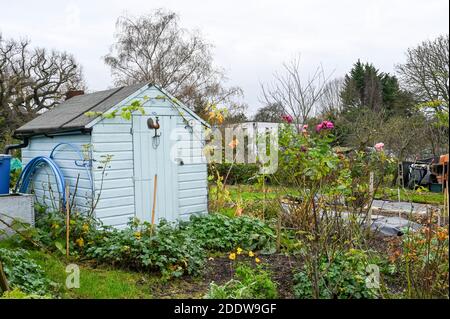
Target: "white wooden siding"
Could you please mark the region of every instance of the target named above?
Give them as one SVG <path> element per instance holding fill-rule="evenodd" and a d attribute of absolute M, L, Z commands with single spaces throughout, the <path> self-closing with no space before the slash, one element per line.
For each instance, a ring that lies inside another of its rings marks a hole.
<path fill-rule="evenodd" d="M 179 204 L 179 219 L 188 219 L 191 214 L 202 214 L 207 212 L 207 204 L 208 192 L 206 159 L 203 151 L 204 145 L 204 138 L 203 129 L 194 129 L 193 132 L 184 129 L 186 124 L 182 121 L 178 123 L 178 142 L 180 146 L 179 156 L 184 159 L 185 165 L 179 167 L 178 176 Z"/>
<path fill-rule="evenodd" d="M 145 152 L 134 154 L 137 131 L 145 132 L 138 139 L 144 147 L 151 147 L 151 136 L 155 133 L 144 125 L 145 121 L 140 121 L 140 127 L 133 127 L 133 122 L 117 117 L 112 119 L 100 118 L 95 119 L 89 125 L 92 129 L 91 136 L 78 134 L 51 138 L 47 137 L 35 137 L 31 139 L 30 146 L 23 150 L 24 165 L 33 157 L 41 155 L 49 155 L 52 148 L 60 142 L 72 143 L 81 148 L 83 144 L 90 144 L 93 161 L 92 174 L 94 181 L 94 196 L 88 201 L 85 195 L 91 191 L 88 177 L 84 169 L 71 164 L 78 158 L 76 153 L 65 147 L 61 147 L 55 156 L 55 160 L 62 170 L 72 190 L 78 175 L 80 176 L 76 200 L 77 206 L 87 208 L 98 199 L 95 214 L 104 224 L 121 228 L 125 227 L 131 217 L 144 216 L 149 221 L 149 211 L 153 193 L 153 180 L 145 181 L 145 187 L 136 187 L 135 172 L 141 170 L 145 164 L 149 170 L 154 164 Z M 110 110 L 123 107 L 135 100 L 140 100 L 145 110 L 145 116 L 136 111 L 132 118 L 140 118 L 145 120 L 149 117 L 159 116 L 163 127 L 176 128 L 175 134 L 164 132 L 157 154 L 157 165 L 163 165 L 158 168 L 165 180 L 158 179 L 158 195 L 157 206 L 160 211 L 166 206 L 166 213 L 160 216 L 170 220 L 186 219 L 192 214 L 207 213 L 207 168 L 202 149 L 204 136 L 202 130 L 191 133 L 186 125 L 186 120 L 199 124 L 189 113 L 174 106 L 172 101 L 156 88 L 152 87 L 140 90 Z M 35 187 L 37 196 L 42 198 L 49 195 L 45 187 L 50 177 L 50 186 L 55 183 L 54 178 L 43 168 L 36 178 Z M 183 161 L 183 165 L 179 162 L 162 164 L 172 150 L 170 146 L 172 141 L 176 142 L 176 157 Z M 105 169 L 102 162 L 109 155 L 113 156 Z M 56 190 L 56 185 L 51 187 Z"/>
<path fill-rule="evenodd" d="M 93 126 L 92 136 L 93 154 L 94 162 L 93 173 L 95 182 L 96 196 L 98 200 L 95 212 L 97 218 L 99 218 L 105 225 L 114 226 L 121 228 L 125 227 L 129 220 L 135 216 L 134 195 L 132 142 L 131 123 L 120 118 L 105 119 Z M 112 156 L 105 169 L 102 163 L 108 155 Z"/>
<path fill-rule="evenodd" d="M 70 189 L 71 197 L 73 197 L 77 180 L 78 180 L 77 190 L 75 198 L 75 207 L 81 211 L 85 211 L 89 209 L 92 202 L 92 193 L 90 180 L 85 168 L 76 166 L 74 161 L 80 161 L 79 155 L 71 148 L 65 145 L 61 145 L 54 153 L 54 160 L 60 168 Z M 49 156 L 53 148 L 58 144 L 63 142 L 73 144 L 82 151 L 84 145 L 89 145 L 91 141 L 91 136 L 84 134 L 74 134 L 72 135 L 63 135 L 51 137 L 39 136 L 31 137 L 29 146 L 22 150 L 22 162 L 24 167 L 33 158 L 37 156 Z M 59 200 L 60 196 L 56 184 L 56 180 L 51 169 L 45 166 L 39 169 L 36 175 L 34 175 L 31 186 L 36 196 L 37 201 L 55 209 L 59 209 Z"/>

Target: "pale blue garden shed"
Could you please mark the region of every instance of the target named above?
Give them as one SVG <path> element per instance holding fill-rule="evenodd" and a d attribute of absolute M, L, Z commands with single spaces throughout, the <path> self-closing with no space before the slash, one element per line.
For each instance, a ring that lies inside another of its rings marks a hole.
<path fill-rule="evenodd" d="M 51 155 L 60 168 L 70 189 L 72 201 L 75 205 L 74 210 L 91 212 L 106 225 L 124 227 L 131 217 L 136 217 L 142 221 L 151 221 L 155 180 L 155 174 L 157 178 L 155 220 L 165 219 L 171 221 L 188 219 L 191 214 L 207 213 L 207 165 L 203 150 L 205 142 L 205 131 L 208 126 L 200 117 L 164 90 L 153 84 L 138 84 L 88 94 L 78 91 L 71 97 L 53 109 L 44 113 L 15 131 L 15 137 L 27 140 L 28 146 L 22 149 L 22 158 L 24 166 L 34 157 Z M 49 205 L 59 205 L 59 193 L 53 173 L 48 167 L 42 167 L 33 178 L 29 191 L 36 195 L 36 200 Z M 135 101 L 139 101 L 144 110 L 134 110 L 130 119 L 124 119 L 119 114 L 123 111 L 123 107 L 129 106 Z M 107 116 L 117 110 L 115 117 Z"/>

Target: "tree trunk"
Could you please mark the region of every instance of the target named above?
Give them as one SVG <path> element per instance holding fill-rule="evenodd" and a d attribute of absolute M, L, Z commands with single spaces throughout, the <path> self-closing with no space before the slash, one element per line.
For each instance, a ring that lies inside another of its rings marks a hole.
<path fill-rule="evenodd" d="M 0 292 L 5 292 L 10 290 L 7 278 L 6 279 L 6 274 L 4 273 L 3 268 L 1 261 L 0 262 Z"/>

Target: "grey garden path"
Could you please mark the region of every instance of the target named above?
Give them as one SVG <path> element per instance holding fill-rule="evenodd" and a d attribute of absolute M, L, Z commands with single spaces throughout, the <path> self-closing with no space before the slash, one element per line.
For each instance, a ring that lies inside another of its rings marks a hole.
<path fill-rule="evenodd" d="M 379 200 L 374 200 L 372 204 L 372 210 L 379 210 L 391 212 L 413 213 L 414 214 L 427 214 L 427 208 L 437 208 L 437 206 L 433 205 L 417 203 L 403 202 L 398 202 Z"/>

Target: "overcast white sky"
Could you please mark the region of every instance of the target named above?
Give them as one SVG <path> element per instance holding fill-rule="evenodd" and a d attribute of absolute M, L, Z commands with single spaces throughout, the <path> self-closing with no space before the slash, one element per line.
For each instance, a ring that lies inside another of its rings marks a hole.
<path fill-rule="evenodd" d="M 403 62 L 405 49 L 449 31 L 449 0 L 307 0 L 287 1 L 245 0 L 207 1 L 145 0 L 63 1 L 59 0 L 19 1 L 0 0 L 0 32 L 7 38 L 29 37 L 34 45 L 68 51 L 73 54 L 83 67 L 89 90 L 94 91 L 111 87 L 112 83 L 109 70 L 101 60 L 113 42 L 116 17 L 124 14 L 139 15 L 163 6 L 180 14 L 182 27 L 199 29 L 207 40 L 214 44 L 215 63 L 226 71 L 230 85 L 240 85 L 244 90 L 246 103 L 250 105 L 251 113 L 260 106 L 260 83 L 271 81 L 273 72 L 280 69 L 281 63 L 301 52 L 305 76 L 321 62 L 328 73 L 334 71 L 334 76 L 343 76 L 358 58 L 371 62 L 384 72 L 393 72 L 395 64 Z"/>

